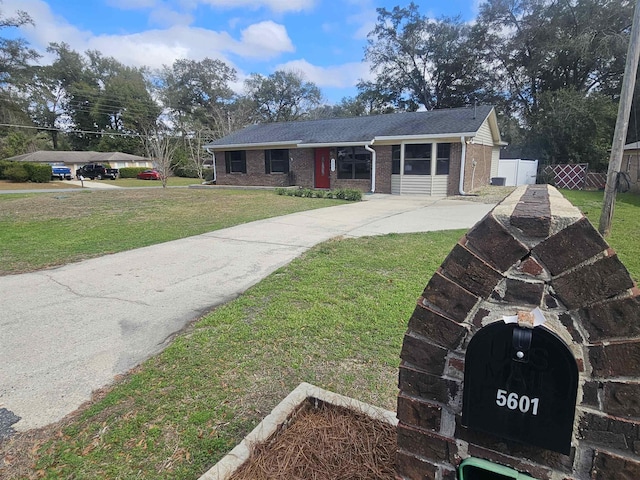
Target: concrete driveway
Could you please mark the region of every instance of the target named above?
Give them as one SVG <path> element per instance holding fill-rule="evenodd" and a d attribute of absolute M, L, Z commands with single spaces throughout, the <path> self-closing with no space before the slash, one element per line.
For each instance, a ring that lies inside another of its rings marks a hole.
<path fill-rule="evenodd" d="M 205 234 L 32 273 L 0 277 L 1 306 L 0 314 L 0 435 L 11 430 L 24 431 L 57 421 L 91 398 L 91 392 L 112 382 L 115 376 L 124 373 L 167 346 L 177 332 L 207 311 L 238 296 L 248 288 L 318 243 L 340 235 L 350 237 L 471 227 L 492 209 L 494 205 L 458 200 L 411 196 L 368 195 L 363 202 L 298 213 L 255 222 Z"/>

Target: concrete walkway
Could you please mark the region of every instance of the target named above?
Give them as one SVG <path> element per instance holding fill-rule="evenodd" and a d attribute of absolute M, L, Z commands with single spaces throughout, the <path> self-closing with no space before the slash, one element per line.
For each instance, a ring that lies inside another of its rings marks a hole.
<path fill-rule="evenodd" d="M 122 187 L 104 182 L 96 181 L 88 179 L 83 181 L 78 180 L 74 180 L 64 181 L 64 183 L 72 187 L 88 188 L 95 189 L 118 189 Z"/>
<path fill-rule="evenodd" d="M 350 237 L 471 227 L 495 205 L 457 200 L 410 196 L 367 195 L 367 201 L 282 216 L 157 245 L 102 257 L 39 272 L 1 277 L 0 342 L 0 433 L 19 417 L 13 428 L 22 431 L 43 426 L 61 419 L 90 398 L 92 391 L 111 383 L 116 375 L 124 373 L 167 346 L 177 332 L 207 311 L 238 296 L 248 288 L 318 243 L 340 235 Z"/>
<path fill-rule="evenodd" d="M 0 190 L 0 194 L 13 194 L 36 193 L 61 193 L 74 191 L 78 191 L 83 189 L 116 189 L 123 188 L 116 185 L 98 182 L 98 181 L 85 180 L 84 183 L 78 180 L 64 180 L 52 182 L 47 185 L 55 185 L 55 188 L 25 188 Z"/>

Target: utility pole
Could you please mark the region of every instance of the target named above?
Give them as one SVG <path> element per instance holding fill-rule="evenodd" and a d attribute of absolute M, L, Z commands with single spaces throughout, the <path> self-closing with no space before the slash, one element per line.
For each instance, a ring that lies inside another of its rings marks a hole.
<path fill-rule="evenodd" d="M 611 152 L 605 189 L 604 202 L 599 224 L 599 232 L 606 237 L 610 232 L 614 209 L 618 175 L 621 166 L 625 140 L 629 124 L 629 119 L 640 53 L 640 0 L 637 0 L 634 12 L 622 86 L 619 106 Z"/>

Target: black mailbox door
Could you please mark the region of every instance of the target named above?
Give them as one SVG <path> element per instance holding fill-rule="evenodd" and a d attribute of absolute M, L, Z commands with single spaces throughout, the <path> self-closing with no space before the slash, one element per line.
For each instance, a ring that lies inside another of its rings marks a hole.
<path fill-rule="evenodd" d="M 465 364 L 462 423 L 469 428 L 483 431 L 499 437 L 559 452 L 566 455 L 570 454 L 578 381 L 578 371 L 575 359 L 563 341 L 553 333 L 542 326 L 531 329 L 501 322 L 496 322 L 481 329 L 474 335 L 467 350 Z"/>

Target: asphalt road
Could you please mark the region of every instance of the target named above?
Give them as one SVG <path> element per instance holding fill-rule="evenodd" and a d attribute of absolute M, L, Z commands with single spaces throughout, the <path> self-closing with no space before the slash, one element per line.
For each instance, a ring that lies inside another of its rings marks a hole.
<path fill-rule="evenodd" d="M 91 398 L 92 391 L 111 383 L 115 376 L 126 372 L 166 347 L 180 330 L 207 311 L 238 296 L 248 288 L 318 243 L 336 236 L 360 236 L 464 228 L 470 228 L 493 208 L 492 204 L 412 196 L 368 195 L 366 201 L 273 218 L 183 239 L 32 273 L 0 277 L 1 306 L 0 315 L 0 440 L 15 431 L 24 431 L 58 421 Z"/>

